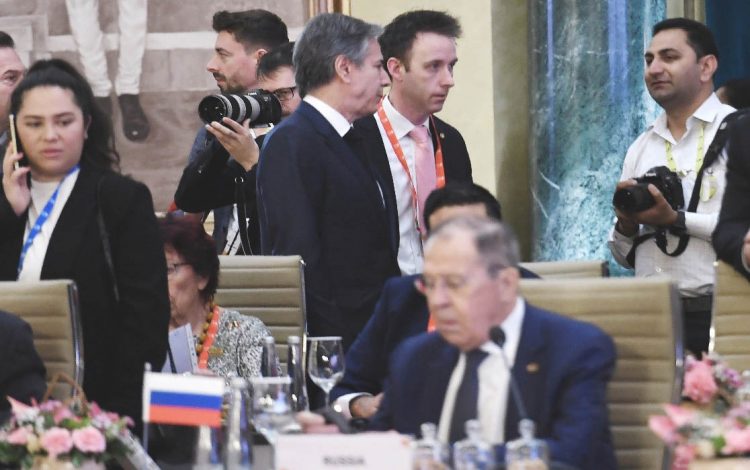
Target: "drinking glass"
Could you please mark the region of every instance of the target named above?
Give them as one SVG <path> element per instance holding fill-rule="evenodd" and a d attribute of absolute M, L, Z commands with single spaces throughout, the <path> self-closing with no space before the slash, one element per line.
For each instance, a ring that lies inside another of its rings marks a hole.
<path fill-rule="evenodd" d="M 252 377 L 250 381 L 252 385 L 252 421 L 257 431 L 264 435 L 271 445 L 275 445 L 278 434 L 294 422 L 294 415 L 291 403 L 290 385 L 292 380 L 288 377 Z"/>
<path fill-rule="evenodd" d="M 327 408 L 329 405 L 329 395 L 331 390 L 343 377 L 345 365 L 343 349 L 341 337 L 337 336 L 330 336 L 326 337 L 309 337 L 311 345 L 308 363 L 308 372 L 313 382 L 324 391 L 326 396 L 325 403 Z"/>

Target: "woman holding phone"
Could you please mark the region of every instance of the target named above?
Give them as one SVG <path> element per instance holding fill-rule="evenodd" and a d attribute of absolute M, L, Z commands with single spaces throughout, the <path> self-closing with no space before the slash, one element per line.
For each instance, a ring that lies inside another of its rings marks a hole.
<path fill-rule="evenodd" d="M 11 96 L 11 112 L 15 117 L 18 154 L 9 146 L 3 161 L 2 193 L 0 199 L 0 280 L 33 281 L 43 279 L 72 279 L 77 283 L 83 330 L 84 362 L 84 389 L 89 399 L 97 402 L 105 409 L 128 415 L 138 421 L 141 415 L 141 392 L 144 362 L 160 369 L 166 355 L 167 331 L 170 311 L 167 290 L 166 264 L 149 191 L 144 185 L 117 173 L 119 157 L 114 149 L 111 120 L 96 106 L 91 88 L 83 77 L 66 61 L 53 59 L 36 62 Z"/>

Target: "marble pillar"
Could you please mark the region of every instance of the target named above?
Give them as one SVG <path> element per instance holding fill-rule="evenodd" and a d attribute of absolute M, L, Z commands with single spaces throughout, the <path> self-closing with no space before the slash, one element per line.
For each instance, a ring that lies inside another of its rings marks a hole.
<path fill-rule="evenodd" d="M 628 146 L 658 114 L 657 107 L 648 94 L 643 83 L 643 52 L 650 39 L 652 25 L 665 18 L 665 0 L 529 0 L 529 51 L 531 111 L 530 154 L 532 169 L 532 192 L 534 212 L 533 258 L 537 260 L 612 259 L 605 243 L 614 218 L 611 202 L 614 187 L 619 178 L 623 159 Z"/>

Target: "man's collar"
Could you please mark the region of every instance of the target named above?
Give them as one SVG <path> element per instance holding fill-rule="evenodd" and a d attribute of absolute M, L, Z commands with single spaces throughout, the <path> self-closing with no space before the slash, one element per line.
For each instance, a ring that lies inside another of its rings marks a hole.
<path fill-rule="evenodd" d="M 351 124 L 341 113 L 324 101 L 308 93 L 303 100 L 320 112 L 323 116 L 334 128 L 339 135 L 343 137 L 351 128 Z"/>
<path fill-rule="evenodd" d="M 525 303 L 521 297 L 517 297 L 515 304 L 511 312 L 500 325 L 505 335 L 505 342 L 503 348 L 510 364 L 513 364 L 520 340 L 525 312 Z M 500 352 L 498 345 L 491 341 L 487 341 L 479 347 L 490 354 Z"/>
<path fill-rule="evenodd" d="M 393 105 L 390 100 L 389 96 L 386 96 L 383 100 L 383 108 L 392 125 L 395 134 L 398 140 L 400 139 L 409 133 L 416 126 L 399 112 Z M 430 131 L 429 122 L 429 115 L 422 124 Z"/>
<path fill-rule="evenodd" d="M 712 123 L 716 118 L 723 105 L 714 92 L 694 111 L 686 123 L 686 128 L 689 133 L 696 120 L 706 123 Z M 666 139 L 671 135 L 667 127 L 667 117 L 666 112 L 662 112 L 652 124 L 651 127 L 655 133 Z"/>

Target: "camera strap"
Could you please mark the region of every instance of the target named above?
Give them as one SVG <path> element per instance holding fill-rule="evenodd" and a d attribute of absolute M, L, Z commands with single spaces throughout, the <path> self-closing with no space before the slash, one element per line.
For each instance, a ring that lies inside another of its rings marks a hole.
<path fill-rule="evenodd" d="M 244 188 L 245 178 L 241 176 L 237 176 L 234 180 L 234 184 L 237 220 L 238 226 L 238 231 L 244 255 L 253 255 L 253 253 L 249 240 L 247 218 L 246 201 Z"/>
<path fill-rule="evenodd" d="M 705 156 L 696 176 L 696 180 L 686 212 L 695 212 L 700 199 L 700 193 L 703 176 L 705 169 L 711 166 L 718 158 L 726 143 L 728 136 L 728 127 L 732 122 L 749 114 L 749 110 L 740 110 L 727 115 L 719 126 L 718 130 L 707 150 Z M 635 253 L 638 246 L 650 238 L 654 238 L 656 244 L 663 253 L 672 257 L 676 257 L 682 254 L 687 247 L 690 237 L 688 234 L 683 233 L 679 235 L 678 245 L 672 253 L 668 252 L 666 232 L 670 229 L 664 228 L 659 228 L 655 231 L 647 234 L 637 236 L 633 241 L 633 245 L 626 258 L 629 265 L 635 267 Z"/>

